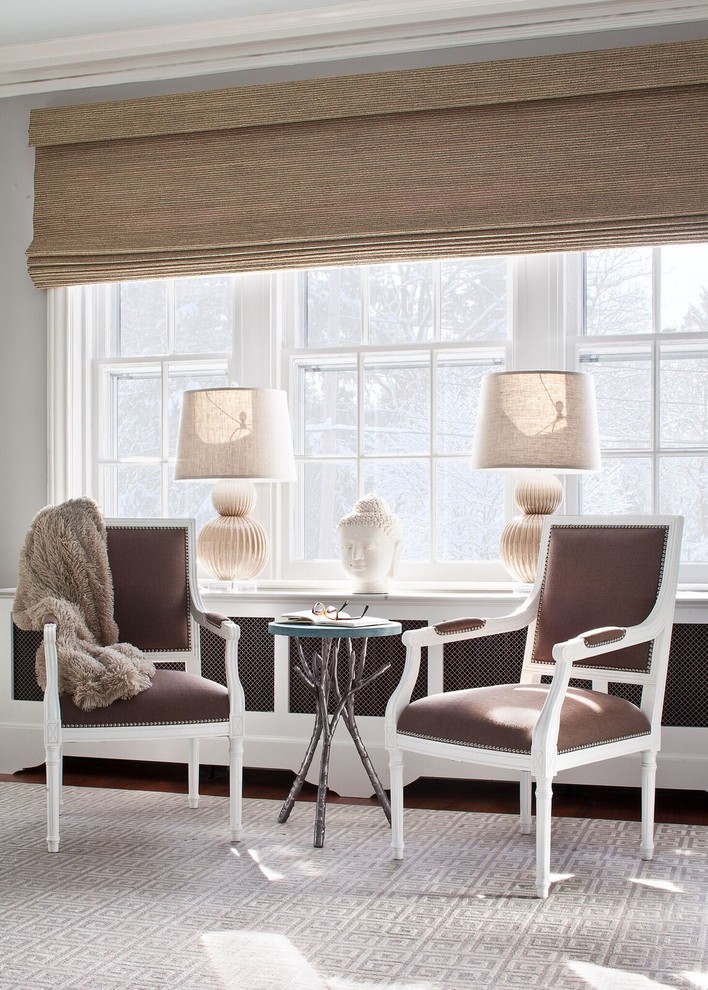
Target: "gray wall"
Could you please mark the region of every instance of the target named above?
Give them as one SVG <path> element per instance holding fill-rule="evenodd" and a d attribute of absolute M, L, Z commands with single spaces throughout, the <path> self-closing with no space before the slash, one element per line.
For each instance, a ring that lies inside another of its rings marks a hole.
<path fill-rule="evenodd" d="M 25 531 L 34 514 L 46 501 L 47 482 L 46 455 L 46 294 L 34 288 L 27 273 L 25 252 L 32 238 L 33 172 L 33 153 L 27 146 L 27 131 L 31 101 L 27 98 L 0 99 L 0 583 L 4 587 L 14 585 L 18 551 Z"/>
<path fill-rule="evenodd" d="M 548 53 L 708 37 L 708 22 L 666 28 L 569 38 L 541 39 L 532 42 L 402 55 L 393 57 L 276 68 L 197 78 L 77 90 L 0 100 L 0 471 L 0 587 L 14 587 L 19 550 L 32 517 L 47 501 L 46 335 L 46 294 L 34 288 L 26 272 L 25 252 L 32 239 L 33 152 L 26 144 L 31 107 L 94 102 L 166 93 L 203 90 L 233 85 L 254 84 L 438 64 L 449 64 Z"/>

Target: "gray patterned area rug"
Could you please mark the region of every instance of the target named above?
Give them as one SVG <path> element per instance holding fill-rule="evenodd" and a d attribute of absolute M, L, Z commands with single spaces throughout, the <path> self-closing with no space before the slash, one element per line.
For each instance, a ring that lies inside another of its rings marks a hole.
<path fill-rule="evenodd" d="M 656 859 L 646 864 L 638 858 L 639 824 L 559 818 L 554 825 L 554 887 L 545 903 L 533 898 L 533 837 L 520 835 L 513 816 L 417 810 L 406 811 L 406 859 L 398 864 L 390 859 L 388 828 L 380 808 L 337 804 L 328 807 L 325 848 L 312 847 L 314 805 L 298 802 L 288 824 L 278 826 L 276 802 L 246 800 L 244 841 L 232 848 L 227 841 L 227 799 L 205 796 L 198 810 L 189 810 L 184 795 L 65 787 L 62 848 L 56 856 L 45 852 L 44 789 L 40 784 L 0 783 L 0 989 L 7 990 L 405 990 L 511 988 L 569 990 L 704 990 L 708 985 L 708 826 L 658 825 Z"/>

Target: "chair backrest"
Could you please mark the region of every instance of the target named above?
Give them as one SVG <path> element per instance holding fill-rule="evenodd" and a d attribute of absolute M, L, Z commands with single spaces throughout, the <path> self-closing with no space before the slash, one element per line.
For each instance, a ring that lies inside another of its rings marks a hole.
<path fill-rule="evenodd" d="M 661 647 L 667 653 L 675 598 L 681 525 L 681 517 L 560 517 L 553 517 L 547 525 L 545 547 L 541 554 L 537 583 L 540 587 L 537 616 L 529 631 L 525 662 L 526 667 L 553 662 L 551 652 L 554 644 L 574 637 L 587 630 L 608 626 L 625 627 L 641 623 L 662 601 L 666 609 L 667 643 Z M 661 672 L 653 668 L 657 659 L 654 641 L 604 654 L 584 663 L 582 667 L 607 672 L 612 681 L 632 680 L 639 683 L 653 681 Z M 627 675 L 645 674 L 647 678 L 639 678 Z"/>
<path fill-rule="evenodd" d="M 190 610 L 192 596 L 193 560 L 191 551 L 193 520 L 133 520 L 112 519 L 106 521 L 108 555 L 114 587 L 114 616 L 119 628 L 120 640 L 130 643 L 149 653 L 179 654 L 178 659 L 187 661 L 199 657 L 198 638 Z"/>

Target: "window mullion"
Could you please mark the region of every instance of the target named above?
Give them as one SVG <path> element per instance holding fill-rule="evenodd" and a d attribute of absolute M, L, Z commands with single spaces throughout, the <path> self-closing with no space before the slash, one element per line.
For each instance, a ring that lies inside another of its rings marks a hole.
<path fill-rule="evenodd" d="M 370 336 L 370 296 L 369 267 L 365 265 L 362 269 L 361 296 L 361 345 L 357 353 L 357 472 L 357 497 L 361 497 L 364 493 L 365 423 L 365 367 L 364 348 L 369 344 Z"/>
<path fill-rule="evenodd" d="M 363 350 L 359 350 L 356 358 L 357 364 L 357 445 L 356 490 L 358 499 L 363 495 L 364 447 L 364 432 L 365 428 L 364 411 L 364 385 L 365 363 Z"/>
<path fill-rule="evenodd" d="M 160 404 L 161 422 L 161 493 L 162 515 L 166 518 L 170 516 L 169 507 L 169 373 L 170 367 L 169 362 L 162 360 L 161 365 L 161 400 Z"/>
<path fill-rule="evenodd" d="M 660 345 L 657 338 L 651 345 L 652 355 L 651 436 L 651 499 L 652 511 L 658 512 L 660 503 L 659 482 L 660 430 L 661 413 L 660 408 L 660 377 L 661 373 L 660 360 Z"/>
<path fill-rule="evenodd" d="M 438 497 L 437 488 L 437 467 L 438 405 L 437 400 L 438 348 L 434 346 L 430 353 L 429 403 L 430 409 L 429 432 L 429 452 L 428 463 L 430 500 L 429 523 L 430 557 L 433 563 L 437 563 L 438 557 L 437 516 Z M 435 262 L 433 266 L 433 341 L 440 342 L 442 338 L 442 287 L 441 262 Z"/>
<path fill-rule="evenodd" d="M 660 378 L 661 372 L 660 361 L 661 353 L 658 336 L 661 326 L 661 249 L 654 247 L 652 251 L 652 329 L 655 336 L 651 344 L 652 364 L 651 427 L 651 501 L 652 511 L 658 512 L 660 503 L 659 480 L 660 431 L 660 421 L 661 417 L 660 406 Z"/>
<path fill-rule="evenodd" d="M 176 313 L 175 290 L 175 279 L 168 279 L 166 283 L 167 326 L 168 342 L 167 350 L 170 355 L 176 352 L 175 342 L 176 332 L 175 323 Z"/>

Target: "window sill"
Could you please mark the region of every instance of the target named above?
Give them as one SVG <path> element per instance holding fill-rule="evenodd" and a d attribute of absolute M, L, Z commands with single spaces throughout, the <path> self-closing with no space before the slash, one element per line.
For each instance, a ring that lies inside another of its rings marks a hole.
<path fill-rule="evenodd" d="M 477 582 L 431 584 L 425 587 L 412 584 L 394 583 L 389 593 L 366 595 L 350 593 L 345 582 L 294 582 L 258 581 L 254 590 L 247 593 L 201 588 L 201 594 L 216 611 L 235 616 L 243 615 L 272 614 L 309 606 L 317 599 L 358 603 L 370 604 L 372 610 L 394 618 L 417 618 L 437 620 L 441 614 L 476 612 L 500 615 L 508 613 L 524 601 L 528 590 L 509 583 Z M 676 600 L 676 622 L 708 623 L 708 585 L 679 585 Z"/>

